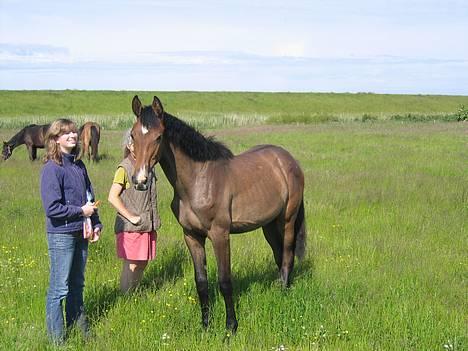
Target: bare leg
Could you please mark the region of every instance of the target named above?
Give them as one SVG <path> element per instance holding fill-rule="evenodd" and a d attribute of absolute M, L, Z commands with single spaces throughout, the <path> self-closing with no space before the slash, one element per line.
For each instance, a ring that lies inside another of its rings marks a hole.
<path fill-rule="evenodd" d="M 134 290 L 138 286 L 141 281 L 143 274 L 145 268 L 146 268 L 148 261 L 127 260 L 123 260 L 123 264 L 122 269 L 120 283 L 120 288 L 123 293 L 127 293 Z"/>

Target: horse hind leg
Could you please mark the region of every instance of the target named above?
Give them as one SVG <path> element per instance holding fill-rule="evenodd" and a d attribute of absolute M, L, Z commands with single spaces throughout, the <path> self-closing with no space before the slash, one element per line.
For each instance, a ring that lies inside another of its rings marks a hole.
<path fill-rule="evenodd" d="M 94 144 L 92 147 L 91 157 L 93 162 L 99 161 L 98 160 L 98 150 L 97 145 Z"/>
<path fill-rule="evenodd" d="M 32 146 L 27 145 L 27 148 L 29 156 L 30 161 L 34 161 L 37 157 L 37 148 L 36 148 Z"/>
<path fill-rule="evenodd" d="M 265 226 L 263 228 L 264 235 L 271 247 L 274 255 L 275 261 L 278 267 L 279 273 L 279 279 L 284 287 L 288 287 L 290 284 L 290 277 L 294 264 L 295 245 L 294 220 L 290 220 L 286 221 L 283 214 L 276 219 Z"/>
<path fill-rule="evenodd" d="M 276 220 L 275 220 L 262 227 L 263 233 L 273 252 L 274 257 L 276 265 L 278 266 L 278 270 L 281 270 L 282 263 L 283 249 L 283 239 Z"/>
<path fill-rule="evenodd" d="M 284 287 L 289 287 L 291 280 L 291 274 L 293 270 L 295 255 L 299 260 L 303 258 L 305 254 L 306 240 L 307 235 L 306 230 L 304 205 L 303 198 L 290 217 L 285 221 L 284 230 L 283 253 L 283 257 L 280 272 L 280 277 Z"/>
<path fill-rule="evenodd" d="M 305 223 L 303 201 L 304 177 L 302 172 L 296 163 L 296 166 L 291 168 L 291 171 L 288 175 L 288 182 L 289 198 L 283 213 L 284 225 L 281 229 L 283 233 L 283 252 L 282 263 L 280 271 L 280 278 L 284 287 L 289 287 L 291 280 L 291 276 L 294 266 L 294 261 L 296 253 L 300 258 L 304 254 L 306 234 L 305 229 Z M 297 244 L 297 253 L 296 251 Z"/>
<path fill-rule="evenodd" d="M 293 270 L 294 265 L 295 245 L 295 236 L 294 225 L 296 215 L 295 217 L 285 221 L 284 226 L 283 246 L 283 250 L 282 261 L 280 271 L 280 279 L 284 287 L 289 287 L 291 281 L 290 277 Z"/>
<path fill-rule="evenodd" d="M 98 151 L 98 142 L 94 141 L 93 143 L 92 141 L 92 150 L 91 155 L 92 161 L 97 162 L 99 160 Z"/>
<path fill-rule="evenodd" d="M 280 272 L 280 278 L 284 287 L 288 287 L 291 282 L 291 276 L 294 266 L 295 254 L 300 258 L 304 255 L 306 234 L 305 229 L 305 224 L 303 198 L 302 197 L 290 199 L 285 211 L 283 225 L 280 230 L 283 232 L 283 254 Z"/>

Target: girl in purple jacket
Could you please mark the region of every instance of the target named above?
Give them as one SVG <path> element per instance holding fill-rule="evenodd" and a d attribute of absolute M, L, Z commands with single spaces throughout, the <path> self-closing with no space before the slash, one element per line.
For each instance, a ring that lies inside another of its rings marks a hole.
<path fill-rule="evenodd" d="M 65 325 L 63 315 L 62 301 L 65 300 L 65 316 L 67 329 L 76 325 L 88 336 L 88 324 L 84 311 L 83 294 L 88 247 L 88 241 L 83 236 L 83 220 L 90 216 L 95 237 L 99 237 L 102 227 L 94 203 L 94 193 L 84 163 L 77 158 L 78 152 L 78 137 L 76 125 L 68 119 L 59 119 L 52 123 L 45 137 L 46 154 L 44 158 L 45 164 L 42 170 L 40 179 L 41 197 L 46 216 L 46 224 L 48 247 L 50 262 L 50 277 L 46 305 L 46 319 L 48 334 L 53 342 L 59 344 L 63 342 L 65 337 Z"/>

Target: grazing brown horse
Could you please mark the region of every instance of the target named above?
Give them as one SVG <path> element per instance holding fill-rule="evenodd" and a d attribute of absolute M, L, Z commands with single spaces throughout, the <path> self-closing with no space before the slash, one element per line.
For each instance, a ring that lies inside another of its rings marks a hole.
<path fill-rule="evenodd" d="M 7 160 L 11 156 L 14 149 L 20 145 L 25 144 L 27 148 L 29 155 L 29 160 L 34 161 L 37 157 L 37 148 L 44 148 L 44 138 L 46 133 L 50 126 L 50 124 L 42 125 L 31 124 L 23 128 L 8 141 L 3 143 L 2 156 L 3 160 Z"/>
<path fill-rule="evenodd" d="M 100 133 L 101 129 L 100 125 L 94 122 L 87 122 L 81 126 L 79 130 L 79 137 L 81 146 L 81 150 L 80 159 L 84 155 L 86 155 L 88 160 L 98 161 L 98 147 L 100 139 Z"/>
<path fill-rule="evenodd" d="M 143 107 L 136 95 L 132 102 L 132 109 L 137 118 L 132 129 L 136 158 L 135 173 L 132 178 L 138 189 L 145 189 L 149 169 L 158 161 L 174 190 L 174 195 L 171 205 L 172 211 L 183 229 L 185 240 L 193 260 L 196 286 L 201 305 L 202 323 L 207 328 L 209 320 L 208 291 L 205 245 L 206 237 L 211 240 L 217 261 L 219 287 L 225 301 L 226 311 L 226 327 L 234 332 L 238 325 L 233 304 L 230 258 L 230 233 L 242 233 L 262 227 L 264 235 L 272 249 L 282 285 L 289 286 L 295 255 L 300 258 L 304 255 L 306 234 L 303 197 L 304 185 L 304 175 L 296 160 L 285 149 L 271 145 L 259 145 L 235 157 L 226 146 L 211 138 L 207 138 L 179 119 L 165 112 L 159 99 L 155 96 L 152 105 Z"/>

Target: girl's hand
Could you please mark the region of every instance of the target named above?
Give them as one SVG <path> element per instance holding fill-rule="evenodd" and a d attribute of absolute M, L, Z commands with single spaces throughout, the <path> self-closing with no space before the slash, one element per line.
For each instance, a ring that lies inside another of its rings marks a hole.
<path fill-rule="evenodd" d="M 84 217 L 90 217 L 94 212 L 97 207 L 93 204 L 85 204 L 85 205 L 81 207 L 83 214 Z"/>
<path fill-rule="evenodd" d="M 132 223 L 132 224 L 137 225 L 141 222 L 141 217 L 139 216 L 132 216 L 127 219 Z"/>
<path fill-rule="evenodd" d="M 93 234 L 92 238 L 89 238 L 89 242 L 93 243 L 98 241 L 100 239 L 101 231 L 99 228 L 95 228 L 93 232 Z"/>

